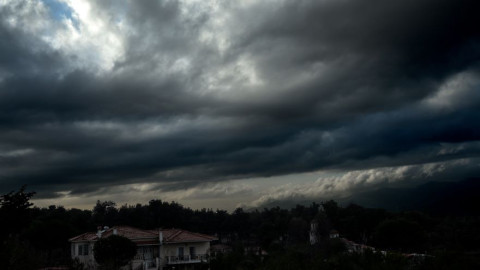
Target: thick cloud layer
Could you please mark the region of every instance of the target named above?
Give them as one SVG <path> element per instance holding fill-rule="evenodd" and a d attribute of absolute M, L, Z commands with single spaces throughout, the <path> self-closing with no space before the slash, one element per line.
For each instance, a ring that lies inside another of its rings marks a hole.
<path fill-rule="evenodd" d="M 5 192 L 26 183 L 38 191 L 40 197 L 49 198 L 66 194 L 97 194 L 111 187 L 136 184 L 149 184 L 149 188 L 163 191 L 201 187 L 207 182 L 274 176 L 333 169 L 347 174 L 351 170 L 362 170 L 450 161 L 455 165 L 457 160 L 477 160 L 480 152 L 478 120 L 480 116 L 480 20 L 476 13 L 480 4 L 475 0 L 443 1 L 434 0 L 380 1 L 242 1 L 219 3 L 215 1 L 81 1 L 1 0 L 0 6 L 0 191 Z M 466 168 L 458 166 L 459 175 Z"/>

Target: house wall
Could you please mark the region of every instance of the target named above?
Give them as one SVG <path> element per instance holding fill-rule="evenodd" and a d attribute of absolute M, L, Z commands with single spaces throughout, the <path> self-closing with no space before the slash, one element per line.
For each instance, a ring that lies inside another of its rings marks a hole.
<path fill-rule="evenodd" d="M 208 253 L 210 248 L 210 242 L 195 242 L 191 243 L 173 243 L 163 244 L 158 250 L 158 246 L 153 246 L 152 249 L 154 253 L 152 257 L 154 262 L 159 255 L 160 252 L 160 265 L 165 266 L 168 260 L 167 257 L 175 257 L 179 256 L 178 251 L 178 247 L 183 247 L 184 251 L 183 255 L 187 258 L 190 254 L 190 247 L 195 247 L 195 255 L 204 255 Z M 133 270 L 134 269 L 143 263 L 143 260 L 132 260 L 131 265 Z M 137 255 L 141 254 L 146 250 L 140 245 L 137 250 Z"/>
<path fill-rule="evenodd" d="M 165 265 L 167 261 L 167 256 L 179 256 L 178 251 L 179 246 L 184 248 L 184 256 L 188 256 L 191 255 L 190 252 L 190 247 L 195 247 L 195 255 L 204 255 L 208 253 L 210 248 L 210 242 L 194 242 L 192 243 L 171 243 L 162 245 L 160 249 L 161 256 L 161 265 Z"/>
<path fill-rule="evenodd" d="M 97 265 L 94 258 L 93 251 L 93 243 L 85 242 L 73 242 L 75 243 L 71 243 L 71 258 L 74 259 L 78 259 L 78 261 L 84 265 L 86 269 L 96 269 Z M 87 248 L 87 252 L 85 252 L 85 248 Z"/>
<path fill-rule="evenodd" d="M 158 246 L 153 246 L 151 251 L 155 252 L 152 257 L 154 261 L 160 251 L 160 265 L 166 265 L 167 261 L 167 256 L 179 256 L 178 251 L 178 247 L 183 247 L 184 251 L 183 255 L 186 256 L 192 255 L 190 253 L 190 247 L 195 247 L 195 255 L 204 255 L 208 253 L 210 249 L 210 242 L 194 242 L 190 243 L 173 243 L 163 244 L 160 248 L 159 252 Z M 98 265 L 95 261 L 93 252 L 93 248 L 94 242 L 75 242 L 71 244 L 71 255 L 72 259 L 77 258 L 85 267 L 85 269 L 97 269 Z M 135 260 L 135 259 L 131 261 L 131 263 L 124 268 L 134 268 L 143 263 L 143 260 Z M 144 251 L 143 247 L 139 246 L 137 250 L 138 254 Z M 83 250 L 86 245 L 88 248 L 87 254 L 86 256 Z M 80 254 L 80 246 L 82 246 L 82 254 Z"/>
<path fill-rule="evenodd" d="M 141 245 L 137 246 L 137 253 L 133 260 L 132 260 L 130 264 L 132 269 L 135 269 L 141 265 L 143 265 L 144 262 L 148 264 L 149 263 L 154 262 L 156 263 L 159 256 L 159 246 L 157 245 Z"/>

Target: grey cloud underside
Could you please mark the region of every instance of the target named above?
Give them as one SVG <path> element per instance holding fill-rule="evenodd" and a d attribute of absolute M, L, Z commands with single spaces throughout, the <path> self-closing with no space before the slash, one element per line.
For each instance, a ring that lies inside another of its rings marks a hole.
<path fill-rule="evenodd" d="M 229 18 L 224 26 L 229 32 L 230 47 L 223 53 L 216 45 L 199 42 L 200 33 L 214 18 L 206 12 L 187 18 L 181 16 L 181 3 L 169 1 L 153 5 L 151 1 L 130 3 L 124 19 L 132 30 L 126 37 L 125 59 L 117 61 L 110 72 L 99 75 L 85 68 L 71 68 L 73 59 L 47 46 L 43 41 L 8 26 L 7 21 L 0 20 L 0 153 L 12 153 L 18 149 L 31 149 L 23 154 L 0 154 L 0 190 L 7 191 L 25 183 L 42 192 L 44 197 L 55 196 L 55 191 L 70 190 L 77 195 L 92 192 L 106 186 L 139 182 L 183 182 L 192 185 L 201 182 L 305 172 L 325 168 L 354 169 L 415 164 L 465 158 L 479 158 L 480 87 L 477 79 L 455 102 L 462 105 L 451 110 L 430 109 L 424 101 L 435 94 L 443 84 L 456 74 L 465 72 L 479 79 L 480 47 L 480 24 L 477 14 L 480 4 L 476 1 L 286 1 L 275 4 L 264 2 L 246 8 L 228 4 L 223 7 Z M 223 68 L 243 58 L 253 61 L 262 84 L 247 87 L 242 78 L 228 77 L 222 79 L 221 86 L 230 90 L 207 91 L 206 74 L 221 72 Z M 102 16 L 112 20 L 122 8 L 105 2 L 97 7 Z M 187 55 L 192 60 L 187 72 L 169 70 L 177 58 Z M 0 19 L 15 11 L 4 7 L 0 12 Z"/>

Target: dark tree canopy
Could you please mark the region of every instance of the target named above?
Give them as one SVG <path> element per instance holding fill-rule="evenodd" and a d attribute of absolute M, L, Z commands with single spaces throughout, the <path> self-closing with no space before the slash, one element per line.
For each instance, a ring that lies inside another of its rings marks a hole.
<path fill-rule="evenodd" d="M 33 248 L 28 241 L 26 241 L 20 237 L 23 230 L 28 227 L 31 220 L 30 213 L 32 209 L 30 208 L 33 204 L 29 201 L 36 192 L 26 192 L 26 186 L 24 185 L 17 191 L 12 191 L 6 194 L 0 196 L 0 269 L 33 269 L 38 268 L 36 264 L 36 256 L 34 255 Z"/>
<path fill-rule="evenodd" d="M 426 237 L 423 230 L 419 224 L 413 221 L 408 220 L 401 218 L 393 219 L 386 220 L 380 223 L 377 227 L 374 234 L 374 239 L 377 245 L 384 248 L 404 250 L 406 251 L 411 250 L 420 251 L 424 249 L 423 245 L 426 239 Z"/>
<path fill-rule="evenodd" d="M 7 194 L 0 196 L 0 220 L 8 220 L 8 222 L 2 222 L 0 226 L 2 238 L 9 234 L 14 234 L 20 232 L 28 223 L 28 212 L 29 208 L 33 205 L 30 201 L 35 192 L 26 192 L 26 186 L 24 185 L 16 192 L 12 191 Z"/>
<path fill-rule="evenodd" d="M 309 206 L 299 205 L 291 209 L 283 209 L 279 207 L 247 210 L 239 208 L 232 212 L 208 209 L 193 210 L 175 202 L 166 202 L 159 199 L 152 200 L 147 204 L 124 205 L 119 207 L 112 201 L 98 201 L 93 210 L 68 209 L 54 205 L 42 208 L 33 207 L 29 199 L 34 195 L 23 187 L 16 191 L 0 196 L 0 222 L 0 228 L 0 269 L 32 270 L 57 266 L 65 266 L 78 270 L 78 263 L 71 260 L 69 238 L 86 232 L 93 231 L 100 225 L 124 225 L 147 229 L 174 227 L 217 236 L 231 247 L 231 253 L 215 256 L 210 263 L 210 270 L 237 269 L 379 269 L 417 270 L 444 269 L 480 269 L 480 261 L 477 255 L 480 238 L 480 216 L 441 216 L 418 212 L 390 212 L 385 210 L 365 208 L 354 204 L 342 206 L 333 201 L 324 202 L 320 205 L 313 203 Z M 119 235 L 100 240 L 96 248 L 96 258 L 103 269 L 116 269 L 128 263 L 136 252 L 134 244 L 127 239 L 121 243 L 112 243 Z M 338 230 L 341 237 L 394 254 L 386 257 L 378 253 L 351 254 L 345 251 L 340 239 L 329 239 L 330 229 Z M 311 246 L 308 240 L 311 220 L 318 222 L 318 244 Z M 428 254 L 424 262 L 414 261 L 403 255 L 414 252 Z M 265 257 L 259 256 L 256 252 L 259 246 L 269 254 Z"/>
<path fill-rule="evenodd" d="M 116 270 L 125 265 L 130 261 L 131 261 L 136 254 L 136 245 L 128 238 L 116 235 L 112 235 L 106 238 L 103 238 L 97 241 L 94 246 L 94 255 L 95 259 L 100 266 L 104 269 L 112 270 Z"/>
<path fill-rule="evenodd" d="M 112 201 L 104 201 L 102 202 L 98 200 L 94 208 L 92 213 L 94 222 L 98 224 L 105 224 L 103 225 L 112 224 L 112 226 L 115 222 L 115 216 L 116 216 L 118 212 L 116 207 L 116 203 Z"/>
<path fill-rule="evenodd" d="M 28 209 L 29 207 L 33 205 L 34 204 L 28 201 L 32 198 L 31 197 L 36 193 L 34 192 L 25 192 L 26 186 L 27 185 L 23 185 L 20 189 L 20 190 L 16 192 L 12 191 L 7 194 L 0 196 L 0 205 L 2 210 L 19 210 L 19 211 Z"/>

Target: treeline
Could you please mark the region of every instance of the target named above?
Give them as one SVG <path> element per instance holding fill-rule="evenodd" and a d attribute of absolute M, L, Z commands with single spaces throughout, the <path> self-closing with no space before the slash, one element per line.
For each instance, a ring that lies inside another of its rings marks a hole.
<path fill-rule="evenodd" d="M 340 236 L 359 243 L 390 251 L 394 254 L 425 253 L 433 256 L 429 263 L 438 267 L 450 267 L 464 265 L 464 269 L 480 266 L 475 258 L 478 257 L 480 234 L 480 218 L 476 216 L 453 217 L 449 216 L 432 216 L 419 212 L 408 212 L 394 213 L 379 209 L 369 209 L 353 204 L 342 207 L 332 200 L 307 206 L 299 205 L 289 210 L 278 207 L 260 210 L 246 211 L 240 208 L 230 213 L 224 210 L 210 209 L 193 210 L 175 202 L 166 202 L 158 199 L 152 200 L 147 204 L 127 205 L 118 206 L 112 201 L 98 201 L 92 210 L 66 209 L 62 206 L 34 207 L 29 200 L 35 195 L 23 187 L 19 190 L 0 196 L 0 269 L 37 269 L 48 266 L 71 265 L 68 239 L 85 232 L 93 232 L 100 226 L 127 225 L 145 229 L 162 228 L 179 228 L 214 235 L 232 247 L 232 252 L 219 257 L 212 262 L 212 269 L 341 269 L 346 262 L 351 263 L 343 269 L 374 269 L 367 265 L 378 264 L 387 267 L 375 269 L 406 269 L 402 268 L 390 268 L 390 265 L 412 267 L 403 256 L 379 257 L 379 254 L 348 255 L 341 244 L 329 240 L 328 233 L 333 229 L 339 231 Z M 318 223 L 319 244 L 310 247 L 309 240 L 310 224 L 313 220 Z M 261 257 L 251 250 L 263 249 L 264 253 Z M 423 267 L 430 264 L 424 262 Z"/>

